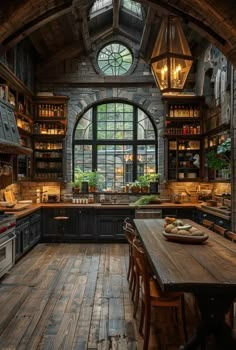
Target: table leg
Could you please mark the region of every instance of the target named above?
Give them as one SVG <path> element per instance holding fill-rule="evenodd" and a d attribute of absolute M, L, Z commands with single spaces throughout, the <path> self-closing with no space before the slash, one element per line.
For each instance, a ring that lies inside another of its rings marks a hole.
<path fill-rule="evenodd" d="M 199 349 L 203 350 L 207 349 L 207 337 L 212 334 L 213 334 L 216 340 L 217 348 L 219 350 L 236 350 L 236 339 L 232 337 L 231 330 L 229 326 L 225 322 L 225 315 L 229 310 L 230 306 L 235 298 L 235 294 L 228 294 L 226 290 L 225 294 L 210 295 L 204 294 L 197 294 L 195 295 L 201 315 L 201 320 L 195 335 L 187 344 L 180 347 L 180 350 L 195 350 Z"/>

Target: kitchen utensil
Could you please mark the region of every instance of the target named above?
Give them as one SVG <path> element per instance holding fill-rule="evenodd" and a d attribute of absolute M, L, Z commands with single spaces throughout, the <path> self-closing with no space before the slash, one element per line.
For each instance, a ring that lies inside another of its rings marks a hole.
<path fill-rule="evenodd" d="M 12 190 L 8 190 L 4 192 L 4 196 L 6 201 L 9 202 L 16 202 L 16 199 L 14 194 Z"/>

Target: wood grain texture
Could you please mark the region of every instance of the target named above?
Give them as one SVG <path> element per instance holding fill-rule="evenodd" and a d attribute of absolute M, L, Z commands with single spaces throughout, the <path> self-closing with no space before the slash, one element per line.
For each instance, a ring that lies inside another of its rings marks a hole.
<path fill-rule="evenodd" d="M 138 335 L 136 322 L 133 318 L 133 305 L 131 301 L 127 280 L 128 254 L 128 246 L 124 244 L 55 244 L 39 244 L 18 262 L 9 273 L 0 280 L 0 349 L 35 350 L 48 349 L 55 350 L 59 349 L 70 350 L 142 350 L 142 338 Z M 149 350 L 177 350 L 181 343 L 181 338 L 178 333 L 178 326 L 173 320 L 173 315 L 171 311 L 153 310 L 150 344 Z M 187 295 L 188 312 L 187 312 L 189 332 L 191 334 L 198 316 L 193 306 L 194 300 L 191 295 Z M 137 322 L 139 318 L 140 310 L 138 310 Z"/>
<path fill-rule="evenodd" d="M 179 243 L 168 241 L 162 236 L 164 221 L 163 219 L 135 219 L 134 221 L 141 239 L 143 242 L 152 265 L 163 290 L 171 290 L 189 292 L 213 292 L 216 288 L 220 294 L 231 289 L 233 293 L 236 289 L 236 249 L 234 244 L 223 237 L 205 228 L 204 229 L 209 237 L 207 241 L 198 245 Z M 190 220 L 185 220 L 186 223 L 201 229 L 201 226 Z"/>

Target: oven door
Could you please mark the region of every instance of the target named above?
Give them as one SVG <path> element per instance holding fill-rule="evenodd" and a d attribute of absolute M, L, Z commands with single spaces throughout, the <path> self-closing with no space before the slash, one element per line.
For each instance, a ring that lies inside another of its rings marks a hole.
<path fill-rule="evenodd" d="M 14 265 L 15 261 L 15 251 L 14 253 L 15 245 L 15 240 L 16 236 L 14 230 L 10 230 L 12 231 L 9 231 L 5 234 L 0 236 L 0 277 L 2 277 L 6 272 L 10 270 L 10 268 Z"/>

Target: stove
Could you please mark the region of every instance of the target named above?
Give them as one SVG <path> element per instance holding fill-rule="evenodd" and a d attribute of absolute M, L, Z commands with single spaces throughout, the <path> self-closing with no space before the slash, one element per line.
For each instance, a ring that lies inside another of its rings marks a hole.
<path fill-rule="evenodd" d="M 16 223 L 16 217 L 12 214 L 7 214 L 3 213 L 5 214 L 0 214 L 0 278 L 11 269 L 11 268 L 15 263 L 15 241 L 16 237 L 15 233 Z"/>
<path fill-rule="evenodd" d="M 16 219 L 16 218 L 14 214 L 10 214 L 2 213 L 4 214 L 0 214 L 0 226 L 6 223 L 14 221 L 15 223 Z"/>

